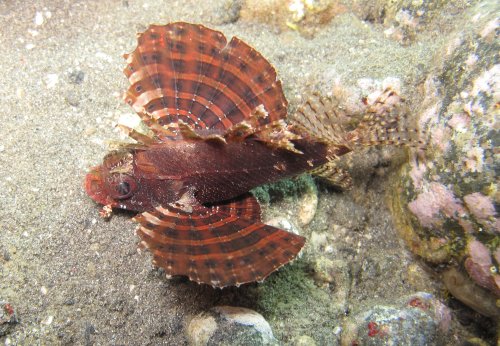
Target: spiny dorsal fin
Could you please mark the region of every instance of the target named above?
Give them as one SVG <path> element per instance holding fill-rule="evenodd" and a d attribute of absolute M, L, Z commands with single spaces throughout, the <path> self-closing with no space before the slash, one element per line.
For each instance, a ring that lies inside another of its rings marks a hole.
<path fill-rule="evenodd" d="M 300 107 L 292 118 L 292 124 L 296 127 L 298 132 L 309 136 L 325 143 L 329 146 L 329 162 L 322 166 L 310 172 L 310 173 L 324 178 L 334 185 L 346 189 L 351 186 L 352 180 L 348 173 L 336 166 L 335 161 L 342 155 L 360 146 L 387 145 L 423 147 L 425 143 L 421 140 L 421 132 L 404 124 L 406 113 L 402 98 L 393 90 L 389 88 L 382 92 L 379 96 L 368 108 L 366 113 L 361 121 L 356 121 L 355 117 L 348 116 L 344 110 L 336 105 L 330 98 L 314 94 Z M 347 130 L 356 126 L 353 131 Z"/>
<path fill-rule="evenodd" d="M 347 131 L 343 128 L 349 119 L 340 108 L 336 107 L 331 98 L 325 97 L 315 93 L 310 96 L 297 110 L 295 114 L 291 117 L 291 124 L 299 130 L 298 132 L 303 133 L 308 135 L 316 140 L 324 142 L 331 145 L 344 146 L 348 146 L 349 143 L 346 137 Z"/>

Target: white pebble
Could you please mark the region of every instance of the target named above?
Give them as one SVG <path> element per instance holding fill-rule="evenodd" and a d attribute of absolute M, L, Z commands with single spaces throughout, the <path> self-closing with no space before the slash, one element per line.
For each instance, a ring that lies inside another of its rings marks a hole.
<path fill-rule="evenodd" d="M 42 324 L 46 325 L 50 325 L 53 321 L 54 317 L 52 316 L 48 316 L 47 318 L 42 321 Z"/>
<path fill-rule="evenodd" d="M 43 15 L 41 12 L 36 12 L 35 19 L 34 18 L 35 25 L 39 26 L 43 24 L 44 20 Z"/>
<path fill-rule="evenodd" d="M 57 85 L 58 81 L 58 75 L 56 74 L 48 74 L 47 76 L 46 74 L 45 81 L 46 85 L 49 89 L 53 88 Z"/>

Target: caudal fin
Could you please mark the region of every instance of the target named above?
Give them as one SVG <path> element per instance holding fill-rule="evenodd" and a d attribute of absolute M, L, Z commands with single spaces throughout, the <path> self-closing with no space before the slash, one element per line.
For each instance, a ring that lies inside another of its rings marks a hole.
<path fill-rule="evenodd" d="M 406 124 L 407 120 L 403 99 L 392 89 L 388 88 L 368 107 L 366 113 L 361 120 L 347 114 L 345 110 L 334 103 L 333 99 L 314 94 L 303 104 L 291 118 L 291 122 L 302 136 L 326 143 L 329 147 L 330 154 L 328 163 L 311 171 L 310 173 L 324 178 L 332 184 L 344 189 L 350 188 L 352 181 L 348 173 L 337 166 L 336 161 L 338 157 L 363 146 L 387 145 L 394 146 L 407 146 L 425 148 L 425 142 L 421 139 L 423 133 L 413 127 Z"/>
<path fill-rule="evenodd" d="M 425 142 L 422 138 L 423 132 L 420 131 L 408 124 L 406 116 L 408 112 L 404 107 L 404 100 L 392 88 L 387 88 L 368 108 L 366 113 L 355 129 L 348 134 L 352 144 L 365 146 L 382 145 L 405 146 L 424 148 Z"/>

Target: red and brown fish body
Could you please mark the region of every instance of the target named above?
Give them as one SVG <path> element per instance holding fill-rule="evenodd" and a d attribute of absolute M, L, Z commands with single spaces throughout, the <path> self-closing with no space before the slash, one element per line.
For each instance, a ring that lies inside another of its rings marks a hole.
<path fill-rule="evenodd" d="M 274 69 L 259 53 L 237 38 L 227 42 L 223 34 L 200 25 L 172 23 L 164 26 L 152 26 L 139 37 L 137 50 L 126 56 L 128 64 L 125 73 L 131 84 L 125 95 L 126 102 L 132 106 L 142 120 L 140 126 L 121 126 L 139 143 L 126 145 L 107 155 L 100 166 L 94 167 L 85 178 L 85 190 L 97 202 L 104 205 L 105 214 L 110 214 L 112 207 L 140 212 L 134 219 L 139 223 L 138 234 L 142 240 L 141 244 L 152 252 L 154 264 L 165 269 L 167 275 L 184 275 L 197 282 L 222 287 L 263 280 L 268 275 L 294 258 L 305 243 L 304 237 L 261 223 L 260 208 L 256 199 L 246 192 L 257 186 L 309 171 L 342 186 L 350 185 L 350 177 L 334 165 L 334 159 L 350 151 L 355 144 L 374 144 L 372 127 L 385 131 L 386 118 L 380 116 L 370 117 L 353 131 L 347 132 L 342 128 L 342 120 L 325 98 L 312 98 L 298 111 L 290 125 L 286 123 L 287 103 Z"/>
<path fill-rule="evenodd" d="M 151 147 L 135 153 L 134 162 L 136 169 L 135 174 L 146 179 L 169 180 L 179 182 L 178 186 L 182 189 L 192 189 L 195 198 L 201 204 L 214 203 L 224 201 L 239 196 L 260 185 L 296 175 L 312 169 L 327 162 L 326 147 L 323 143 L 304 141 L 295 145 L 303 154 L 292 152 L 282 149 L 274 149 L 259 141 L 248 139 L 241 142 L 234 142 L 222 143 L 198 140 L 182 140 Z"/>

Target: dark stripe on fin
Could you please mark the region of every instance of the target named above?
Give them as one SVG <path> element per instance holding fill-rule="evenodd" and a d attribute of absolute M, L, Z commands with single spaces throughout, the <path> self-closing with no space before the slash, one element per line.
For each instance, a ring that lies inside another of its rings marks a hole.
<path fill-rule="evenodd" d="M 152 25 L 143 33 L 138 35 L 138 46 L 132 53 L 125 55 L 128 64 L 124 71 L 131 84 L 124 96 L 125 100 L 142 118 L 149 125 L 155 122 L 161 125 L 175 124 L 180 120 L 197 130 L 215 130 L 223 131 L 248 118 L 254 108 L 262 104 L 270 115 L 260 123 L 269 123 L 287 117 L 287 103 L 273 66 L 254 49 L 234 36 L 229 43 L 222 33 L 203 26 L 180 22 L 160 26 Z"/>
<path fill-rule="evenodd" d="M 181 275 L 188 276 L 190 280 L 216 287 L 236 286 L 265 279 L 268 275 L 293 259 L 304 245 L 305 238 L 260 222 L 260 208 L 255 198 L 249 194 L 228 203 L 206 207 L 198 204 L 187 206 L 178 203 L 163 207 L 158 207 L 155 211 L 143 213 L 134 219 L 140 224 L 137 232 L 142 240 L 142 245 L 152 251 L 154 264 L 165 269 L 168 276 Z"/>

